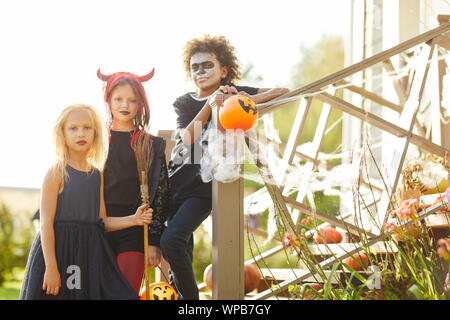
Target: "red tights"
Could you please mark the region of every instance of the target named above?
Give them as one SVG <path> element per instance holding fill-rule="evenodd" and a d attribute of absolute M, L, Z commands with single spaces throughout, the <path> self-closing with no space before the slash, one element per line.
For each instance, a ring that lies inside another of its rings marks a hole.
<path fill-rule="evenodd" d="M 116 258 L 117 262 L 122 273 L 128 281 L 137 294 L 139 295 L 140 286 L 142 282 L 145 265 L 144 264 L 144 254 L 140 252 L 134 251 L 127 251 L 129 252 L 124 252 L 117 255 Z"/>

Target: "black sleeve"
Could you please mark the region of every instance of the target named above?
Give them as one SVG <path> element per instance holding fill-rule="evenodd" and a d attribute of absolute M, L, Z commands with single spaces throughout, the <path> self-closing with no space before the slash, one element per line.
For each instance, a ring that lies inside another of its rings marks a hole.
<path fill-rule="evenodd" d="M 246 86 L 236 86 L 236 89 L 239 91 L 243 91 L 251 95 L 253 95 L 257 94 L 257 93 L 259 89 L 259 88 L 252 87 Z"/>
<path fill-rule="evenodd" d="M 160 148 L 164 151 L 157 153 L 161 161 L 161 168 L 159 181 L 154 200 L 153 200 L 151 208 L 153 209 L 153 216 L 151 224 L 149 224 L 149 245 L 156 246 L 160 247 L 160 239 L 163 232 L 165 228 L 165 220 L 166 222 L 169 206 L 170 193 L 169 186 L 168 174 L 164 150 L 165 148 Z M 162 144 L 165 146 L 165 143 Z"/>
<path fill-rule="evenodd" d="M 195 116 L 195 114 L 193 115 L 187 100 L 185 96 L 182 96 L 177 99 L 173 104 L 174 109 L 177 116 L 176 119 L 176 128 L 178 129 L 182 129 L 186 128 Z"/>

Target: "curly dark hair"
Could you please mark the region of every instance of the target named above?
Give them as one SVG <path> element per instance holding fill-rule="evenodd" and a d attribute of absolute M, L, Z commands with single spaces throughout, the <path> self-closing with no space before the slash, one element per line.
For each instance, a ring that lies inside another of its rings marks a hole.
<path fill-rule="evenodd" d="M 227 67 L 228 71 L 227 75 L 221 82 L 222 85 L 239 81 L 241 73 L 237 58 L 235 54 L 235 49 L 225 37 L 221 35 L 211 37 L 208 33 L 202 37 L 193 39 L 185 44 L 182 55 L 183 61 L 183 66 L 186 72 L 188 79 L 191 79 L 190 64 L 190 60 L 193 55 L 199 52 L 214 54 L 222 66 Z"/>

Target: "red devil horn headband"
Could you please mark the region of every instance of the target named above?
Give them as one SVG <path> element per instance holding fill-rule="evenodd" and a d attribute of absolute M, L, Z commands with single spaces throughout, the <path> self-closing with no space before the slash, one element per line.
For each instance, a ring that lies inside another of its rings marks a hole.
<path fill-rule="evenodd" d="M 151 79 L 154 75 L 154 67 L 151 72 L 143 76 L 137 76 L 140 82 L 145 82 Z M 104 81 L 108 81 L 112 75 L 105 75 L 100 72 L 100 69 L 97 70 L 97 75 L 100 80 Z"/>
<path fill-rule="evenodd" d="M 97 75 L 100 80 L 104 81 L 108 81 L 108 79 L 112 76 L 110 75 L 103 75 L 100 71 L 100 67 L 97 71 Z"/>
<path fill-rule="evenodd" d="M 138 77 L 141 82 L 145 82 L 151 79 L 154 75 L 154 70 L 155 72 L 154 67 L 151 72 L 146 75 Z"/>

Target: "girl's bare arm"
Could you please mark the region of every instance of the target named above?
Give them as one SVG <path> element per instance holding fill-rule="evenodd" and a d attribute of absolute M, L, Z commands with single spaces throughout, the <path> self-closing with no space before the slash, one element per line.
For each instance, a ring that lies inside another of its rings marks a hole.
<path fill-rule="evenodd" d="M 40 212 L 40 230 L 42 247 L 46 269 L 46 273 L 44 277 L 43 290 L 47 291 L 47 294 L 57 294 L 60 286 L 60 279 L 56 257 L 55 250 L 55 244 L 54 221 L 56 210 L 58 194 L 62 186 L 63 180 L 58 175 L 54 168 L 50 168 L 46 174 L 41 189 Z"/>
<path fill-rule="evenodd" d="M 54 169 L 52 167 L 47 173 L 42 184 L 40 204 L 40 227 L 42 247 L 45 261 L 46 267 L 52 266 L 53 267 L 57 266 L 55 251 L 54 224 L 54 219 L 56 211 L 58 192 L 59 191 L 61 182 L 57 180 L 57 175 Z"/>

